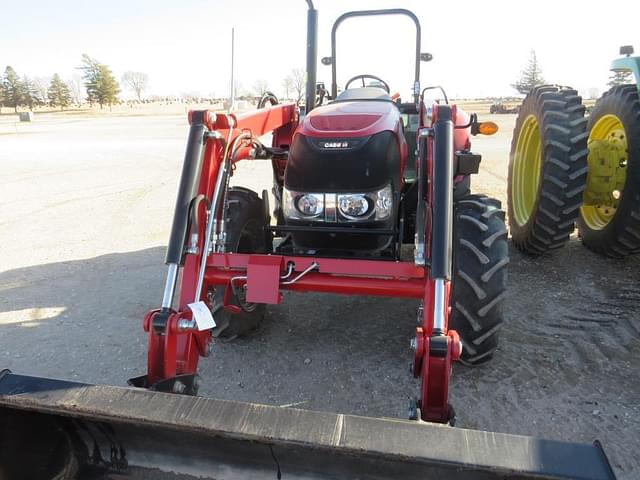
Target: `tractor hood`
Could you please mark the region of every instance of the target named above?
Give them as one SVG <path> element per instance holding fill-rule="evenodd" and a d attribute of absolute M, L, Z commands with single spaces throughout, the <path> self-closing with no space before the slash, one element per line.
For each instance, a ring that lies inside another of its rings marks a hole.
<path fill-rule="evenodd" d="M 398 109 L 391 101 L 347 101 L 318 107 L 306 116 L 294 136 L 285 173 L 285 186 L 292 190 L 312 192 L 346 192 L 373 191 L 391 183 L 395 192 L 400 190 L 402 174 L 407 154 L 407 147 L 402 130 L 401 116 Z"/>
<path fill-rule="evenodd" d="M 304 120 L 297 133 L 307 136 L 326 138 L 341 138 L 369 136 L 384 131 L 399 131 L 401 120 L 399 109 L 390 101 L 367 101 L 353 101 L 335 102 L 331 104 L 315 108 Z"/>

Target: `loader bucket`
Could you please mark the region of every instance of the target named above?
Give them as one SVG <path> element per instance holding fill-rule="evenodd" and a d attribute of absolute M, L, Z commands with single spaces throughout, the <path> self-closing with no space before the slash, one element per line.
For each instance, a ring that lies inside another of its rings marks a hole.
<path fill-rule="evenodd" d="M 600 445 L 573 444 L 505 434 L 469 430 L 413 421 L 371 418 L 202 398 L 129 388 L 92 385 L 12 374 L 6 370 L 0 374 L 0 480 L 27 479 L 279 479 L 365 478 L 370 479 L 505 479 L 615 479 Z"/>

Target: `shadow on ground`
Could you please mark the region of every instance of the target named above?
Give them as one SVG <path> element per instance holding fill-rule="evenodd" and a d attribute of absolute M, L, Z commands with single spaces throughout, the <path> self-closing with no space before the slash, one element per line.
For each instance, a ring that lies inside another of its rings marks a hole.
<path fill-rule="evenodd" d="M 10 368 L 16 372 L 91 382 L 123 385 L 128 377 L 142 371 L 145 367 L 146 339 L 142 330 L 142 316 L 146 310 L 159 301 L 162 292 L 164 248 L 159 247 L 135 252 L 110 254 L 90 259 L 33 266 L 0 273 L 0 368 Z"/>

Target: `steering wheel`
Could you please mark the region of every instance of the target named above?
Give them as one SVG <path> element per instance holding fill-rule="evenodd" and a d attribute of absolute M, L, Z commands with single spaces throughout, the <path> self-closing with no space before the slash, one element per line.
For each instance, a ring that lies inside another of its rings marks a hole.
<path fill-rule="evenodd" d="M 385 81 L 378 77 L 373 75 L 368 74 L 359 75 L 355 76 L 348 80 L 345 86 L 345 90 L 349 89 L 350 84 L 358 79 L 362 79 L 362 87 L 365 87 L 365 79 L 368 78 L 373 79 L 379 82 L 383 85 L 384 90 L 389 94 L 390 93 L 390 89 L 388 85 Z"/>

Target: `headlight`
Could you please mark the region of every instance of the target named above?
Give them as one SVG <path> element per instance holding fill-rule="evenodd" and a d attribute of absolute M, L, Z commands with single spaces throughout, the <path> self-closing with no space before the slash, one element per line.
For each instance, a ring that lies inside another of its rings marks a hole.
<path fill-rule="evenodd" d="M 324 200 L 323 195 L 313 194 L 306 194 L 299 196 L 296 200 L 296 206 L 300 213 L 301 213 L 305 216 L 316 216 L 323 212 L 324 204 Z"/>
<path fill-rule="evenodd" d="M 304 219 L 324 220 L 324 217 L 319 218 L 322 214 L 324 210 L 324 195 L 320 194 L 300 193 L 301 192 L 290 191 L 285 188 L 283 191 L 283 204 L 284 214 L 286 218 L 306 220 Z"/>
<path fill-rule="evenodd" d="M 329 223 L 340 222 L 358 222 L 386 220 L 392 217 L 394 207 L 392 185 L 388 185 L 380 190 L 366 193 L 308 193 L 292 191 L 283 188 L 283 213 L 287 219 L 302 220 L 325 221 Z"/>
<path fill-rule="evenodd" d="M 342 215 L 350 219 L 357 219 L 366 216 L 371 210 L 373 203 L 363 194 L 349 194 L 345 195 L 338 195 L 338 207 Z"/>

